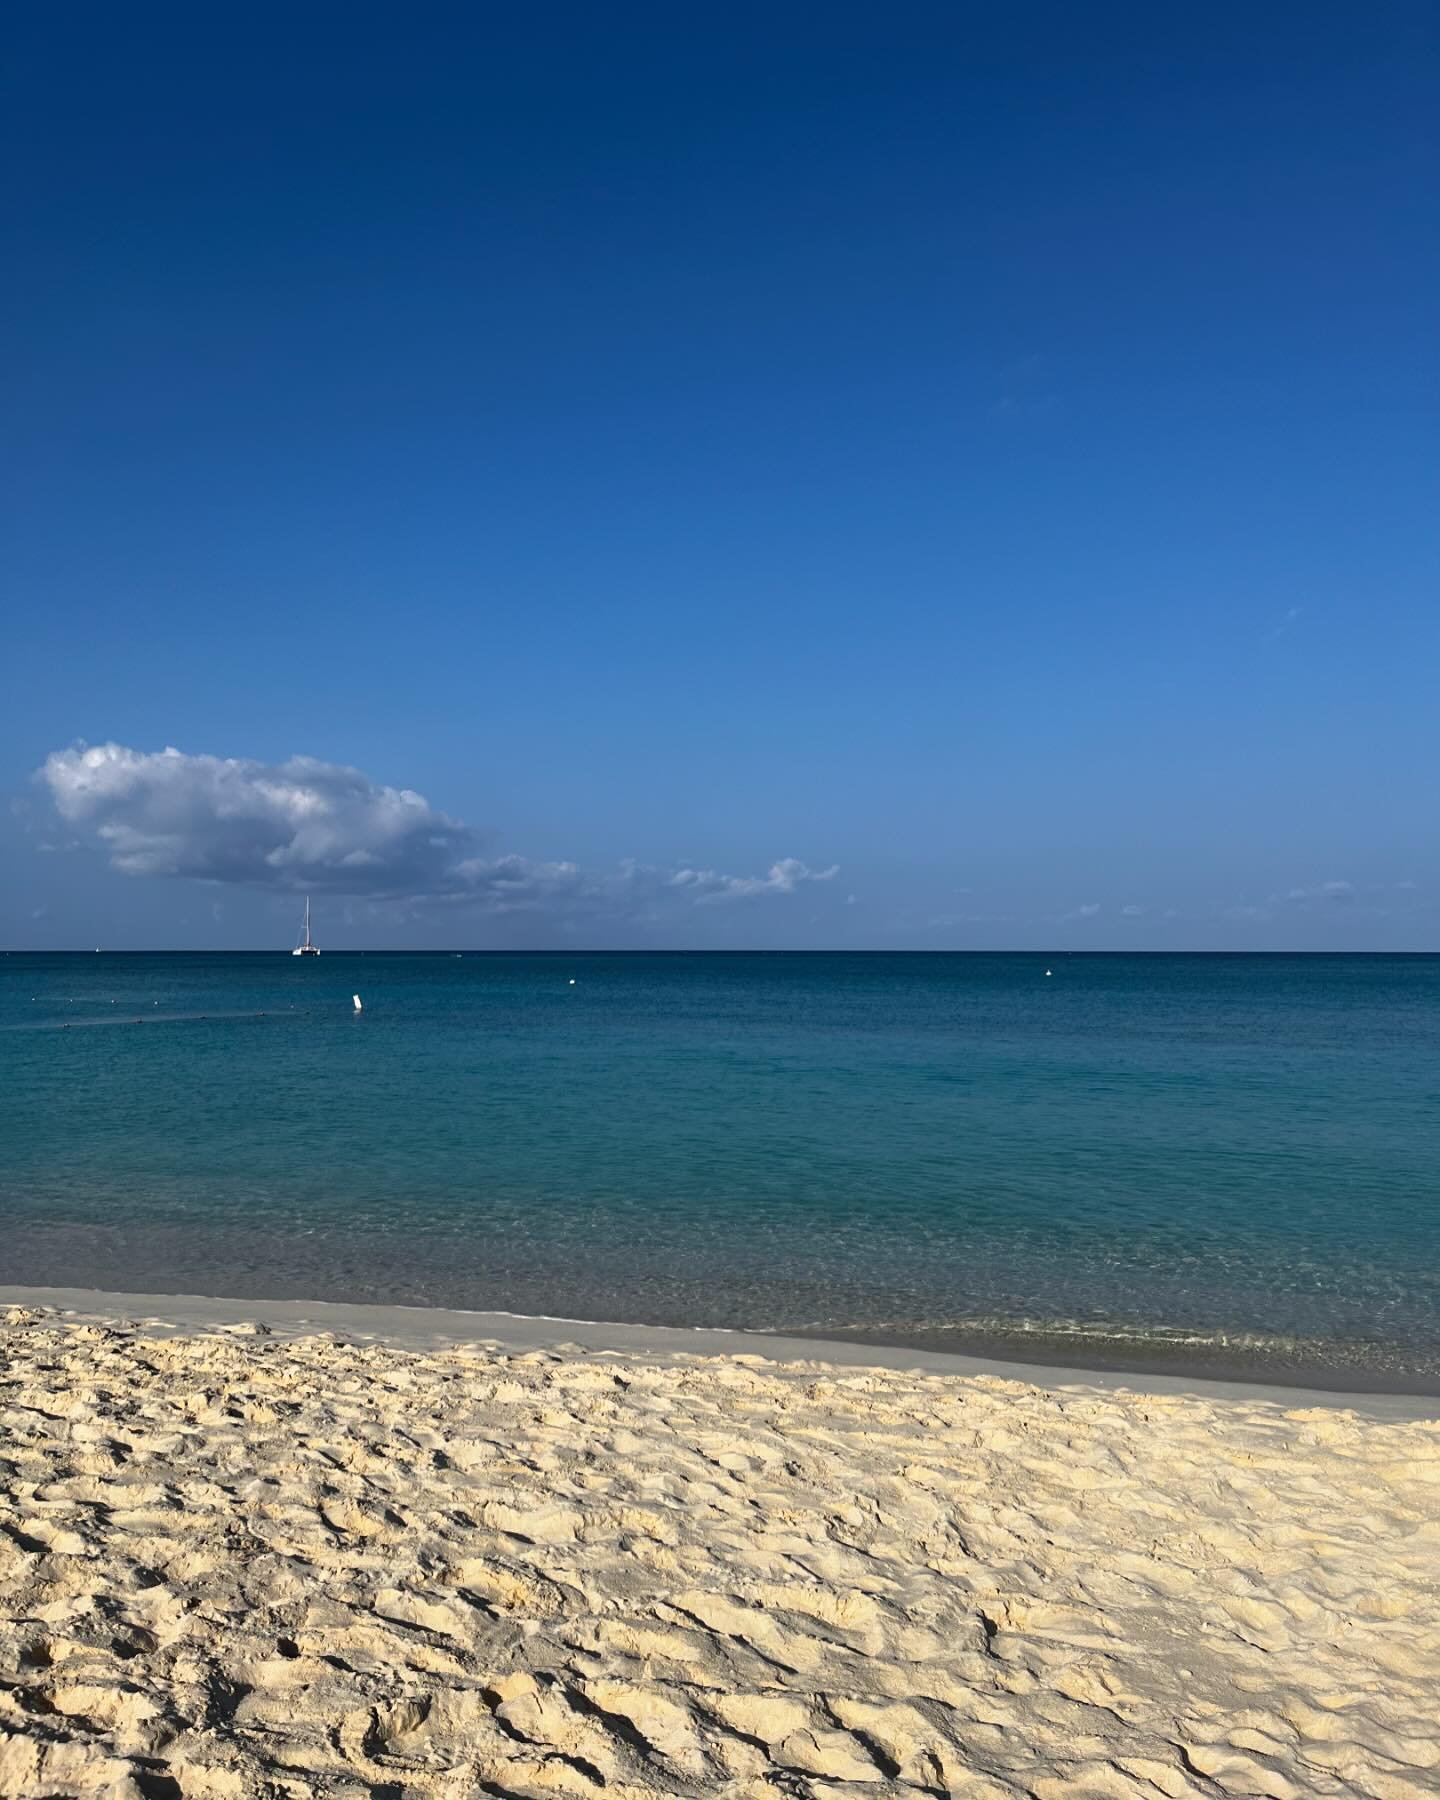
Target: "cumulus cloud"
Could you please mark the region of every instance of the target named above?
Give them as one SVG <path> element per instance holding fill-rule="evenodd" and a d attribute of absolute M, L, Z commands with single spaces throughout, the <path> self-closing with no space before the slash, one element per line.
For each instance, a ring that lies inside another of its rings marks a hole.
<path fill-rule="evenodd" d="M 700 904 L 793 893 L 802 883 L 831 880 L 839 867 L 816 870 L 795 858 L 780 858 L 761 876 L 738 876 L 695 867 L 660 868 L 628 861 L 611 873 L 589 873 L 570 861 L 537 861 L 520 855 L 486 856 L 482 833 L 434 808 L 416 791 L 377 783 L 358 769 L 299 755 L 274 766 L 248 759 L 81 744 L 51 754 L 37 773 L 63 820 L 98 839 L 115 868 L 130 875 L 173 876 L 289 892 L 319 892 L 375 900 L 468 902 L 490 912 L 619 908 L 668 896 Z"/>
<path fill-rule="evenodd" d="M 134 875 L 164 875 L 294 890 L 309 888 L 387 897 L 434 891 L 453 883 L 457 867 L 473 846 L 474 834 L 411 791 L 377 784 L 357 769 L 298 756 L 276 766 L 245 759 L 185 754 L 173 748 L 150 754 L 111 743 L 52 752 L 39 773 L 64 821 L 97 835 L 117 870 Z"/>

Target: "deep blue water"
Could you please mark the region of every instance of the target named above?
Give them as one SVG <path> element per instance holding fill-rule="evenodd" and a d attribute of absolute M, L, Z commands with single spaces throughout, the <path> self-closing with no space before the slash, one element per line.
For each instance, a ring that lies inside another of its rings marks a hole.
<path fill-rule="evenodd" d="M 1130 1366 L 1153 1364 L 1440 1390 L 1440 958 L 1335 956 L 737 955 L 45 955 L 0 955 L 0 1280 L 246 1295 L 379 1299 L 660 1323 L 795 1329 Z"/>

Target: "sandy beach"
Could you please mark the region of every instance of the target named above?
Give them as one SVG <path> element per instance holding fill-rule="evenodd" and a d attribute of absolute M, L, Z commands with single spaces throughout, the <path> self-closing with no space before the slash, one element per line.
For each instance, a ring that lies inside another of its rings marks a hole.
<path fill-rule="evenodd" d="M 727 1357 L 638 1340 L 617 1349 L 550 1323 L 494 1341 L 375 1335 L 270 1307 L 140 1309 L 96 1301 L 87 1313 L 15 1305 L 0 1328 L 0 1792 L 7 1796 L 595 1795 L 974 1796 L 1431 1795 L 1440 1778 L 1440 1425 L 1420 1402 L 1361 1410 L 1294 1395 L 954 1373 L 934 1359 L 765 1360 L 748 1344 Z"/>

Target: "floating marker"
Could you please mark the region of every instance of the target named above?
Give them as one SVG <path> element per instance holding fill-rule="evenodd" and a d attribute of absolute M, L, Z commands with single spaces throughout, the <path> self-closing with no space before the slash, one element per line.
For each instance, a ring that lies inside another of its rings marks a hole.
<path fill-rule="evenodd" d="M 363 1010 L 362 1004 L 360 996 L 357 993 L 352 995 L 354 1012 L 358 1013 Z"/>
<path fill-rule="evenodd" d="M 1045 973 L 1046 977 L 1050 977 L 1052 975 L 1052 971 L 1048 967 Z"/>
<path fill-rule="evenodd" d="M 575 978 L 570 978 L 569 985 L 576 985 L 576 981 Z"/>

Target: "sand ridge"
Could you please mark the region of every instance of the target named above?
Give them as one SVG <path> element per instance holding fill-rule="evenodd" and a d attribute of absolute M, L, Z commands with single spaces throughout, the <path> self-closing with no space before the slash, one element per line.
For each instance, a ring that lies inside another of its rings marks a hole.
<path fill-rule="evenodd" d="M 1254 1402 L 1038 1388 L 1019 1381 L 717 1358 L 455 1344 L 426 1351 L 229 1325 L 187 1334 L 15 1308 L 0 1325 L 0 1794 L 7 1796 L 544 1796 L 1015 1796 L 1360 1795 L 1413 1800 L 1440 1790 L 1440 1425 Z"/>

